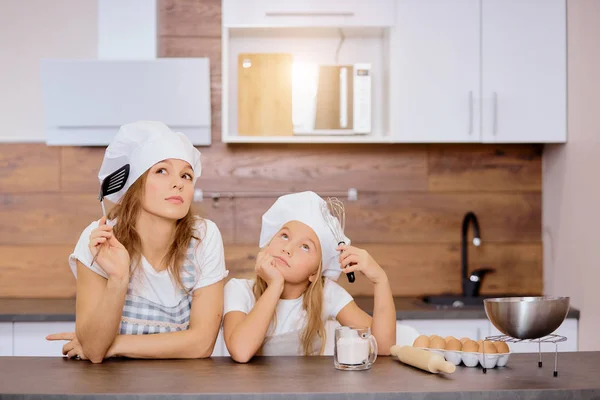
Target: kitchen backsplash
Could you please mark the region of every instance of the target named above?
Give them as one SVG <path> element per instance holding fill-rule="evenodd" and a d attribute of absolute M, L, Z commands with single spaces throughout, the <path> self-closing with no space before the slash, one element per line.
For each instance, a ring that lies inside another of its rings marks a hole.
<path fill-rule="evenodd" d="M 223 193 L 218 200 L 207 197 L 197 205 L 200 214 L 217 222 L 223 236 L 230 277 L 252 276 L 262 214 L 280 193 L 310 189 L 319 193 L 346 192 L 350 187 L 358 190 L 358 201 L 347 202 L 347 234 L 356 245 L 365 247 L 387 271 L 394 294 L 404 296 L 460 292 L 460 231 L 463 214 L 474 210 L 480 221 L 482 246 L 469 249 L 469 268 L 493 267 L 497 271 L 483 279 L 482 294 L 541 294 L 543 289 L 541 225 L 542 147 L 538 145 L 244 145 L 221 144 L 221 42 L 220 1 L 159 0 L 159 54 L 163 57 L 210 57 L 211 71 L 212 147 L 200 148 L 203 159 L 203 173 L 197 184 L 206 193 Z M 48 147 L 42 144 L 1 144 L 0 152 L 0 297 L 74 297 L 75 281 L 66 261 L 83 228 L 103 214 L 97 198 L 98 187 L 97 175 L 104 149 L 79 147 Z M 354 284 L 339 280 L 354 295 L 372 293 L 372 287 L 359 274 Z"/>

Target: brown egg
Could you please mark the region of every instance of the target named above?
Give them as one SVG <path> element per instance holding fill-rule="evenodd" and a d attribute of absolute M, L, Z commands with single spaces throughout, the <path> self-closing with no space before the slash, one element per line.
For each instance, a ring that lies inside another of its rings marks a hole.
<path fill-rule="evenodd" d="M 497 342 L 493 342 L 493 343 L 496 348 L 498 353 L 505 354 L 509 353 L 510 351 L 509 347 L 506 342 L 495 341 Z"/>
<path fill-rule="evenodd" d="M 463 344 L 461 342 L 454 338 L 450 338 L 446 343 L 446 350 L 455 351 L 461 351 L 462 349 Z"/>
<path fill-rule="evenodd" d="M 430 341 L 431 340 L 435 338 L 441 338 L 439 335 L 433 334 L 429 336 Z"/>
<path fill-rule="evenodd" d="M 447 336 L 443 339 L 447 342 L 451 339 L 455 339 L 456 341 L 456 338 L 452 336 Z"/>
<path fill-rule="evenodd" d="M 494 354 L 498 353 L 497 349 L 491 341 L 487 341 L 483 342 L 482 340 L 482 344 L 479 345 L 478 349 L 480 353 L 486 352 L 484 353 L 488 354 Z"/>
<path fill-rule="evenodd" d="M 470 341 L 471 341 L 471 339 L 467 337 L 464 337 L 460 339 L 460 342 L 464 345 L 465 342 Z"/>
<path fill-rule="evenodd" d="M 445 349 L 446 347 L 446 343 L 444 339 L 438 336 L 434 336 L 436 337 L 430 338 L 430 341 L 429 348 L 434 349 Z"/>
<path fill-rule="evenodd" d="M 462 349 L 463 352 L 475 353 L 478 352 L 478 344 L 474 341 L 469 339 L 463 344 Z"/>
<path fill-rule="evenodd" d="M 430 343 L 430 342 L 429 338 L 425 335 L 419 335 L 415 340 L 413 344 L 414 347 L 423 348 L 428 348 Z"/>

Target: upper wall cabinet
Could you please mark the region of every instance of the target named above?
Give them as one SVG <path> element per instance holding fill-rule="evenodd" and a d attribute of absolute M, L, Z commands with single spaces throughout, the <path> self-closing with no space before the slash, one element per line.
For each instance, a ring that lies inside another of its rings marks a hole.
<path fill-rule="evenodd" d="M 262 143 L 266 142 L 289 143 L 391 143 L 389 117 L 389 79 L 390 65 L 389 32 L 395 21 L 395 0 L 376 0 L 369 2 L 354 0 L 256 0 L 223 0 L 222 67 L 222 141 L 228 143 Z"/>
<path fill-rule="evenodd" d="M 392 68 L 390 73 L 391 87 L 391 113 L 393 120 L 392 129 L 395 141 L 404 142 L 479 142 L 481 138 L 480 131 L 480 0 L 402 0 L 397 2 L 397 22 L 391 37 Z"/>
<path fill-rule="evenodd" d="M 565 142 L 567 138 L 567 90 L 566 5 L 564 0 L 525 1 L 521 0 L 482 0 L 482 93 L 482 141 L 487 142 Z"/>
<path fill-rule="evenodd" d="M 223 24 L 228 27 L 317 27 L 388 26 L 394 25 L 394 6 L 395 0 L 377 0 L 370 2 L 359 0 L 256 0 L 251 1 L 243 0 L 223 0 Z"/>
<path fill-rule="evenodd" d="M 396 24 L 391 33 L 391 51 L 392 55 L 390 101 L 391 128 L 394 142 L 488 142 L 507 143 L 530 142 L 566 142 L 566 0 L 528 1 L 514 0 L 399 0 L 396 4 Z"/>
<path fill-rule="evenodd" d="M 567 141 L 566 111 L 566 0 L 375 0 L 371 1 L 343 0 L 223 0 L 223 68 L 222 125 L 224 142 L 397 143 L 491 142 L 502 143 L 558 143 Z"/>

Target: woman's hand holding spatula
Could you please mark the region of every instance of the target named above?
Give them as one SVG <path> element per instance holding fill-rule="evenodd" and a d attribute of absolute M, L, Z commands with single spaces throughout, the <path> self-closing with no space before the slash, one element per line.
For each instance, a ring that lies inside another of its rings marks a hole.
<path fill-rule="evenodd" d="M 91 232 L 90 236 L 89 249 L 94 257 L 92 263 L 97 261 L 101 268 L 111 277 L 122 279 L 128 279 L 130 270 L 130 257 L 128 252 L 124 246 L 118 241 L 114 235 L 112 226 L 106 224 L 106 215 L 99 222 L 99 226 Z"/>

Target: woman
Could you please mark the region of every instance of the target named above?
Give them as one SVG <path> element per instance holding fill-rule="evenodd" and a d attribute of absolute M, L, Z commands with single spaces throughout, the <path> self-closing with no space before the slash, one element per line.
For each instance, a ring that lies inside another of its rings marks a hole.
<path fill-rule="evenodd" d="M 114 356 L 141 358 L 196 358 L 209 357 L 213 350 L 222 317 L 223 297 L 223 279 L 227 276 L 221 235 L 216 225 L 211 221 L 194 216 L 191 211 L 195 183 L 201 173 L 200 153 L 183 134 L 173 132 L 161 122 L 141 121 L 122 126 L 106 151 L 99 175 L 100 181 L 124 165 L 129 164 L 130 172 L 124 188 L 106 197 L 117 204 L 106 217 L 91 223 L 83 232 L 69 259 L 70 266 L 77 279 L 76 332 L 50 335 L 47 340 L 70 340 L 63 348 L 63 353 L 70 358 L 88 359 L 95 363 Z"/>

